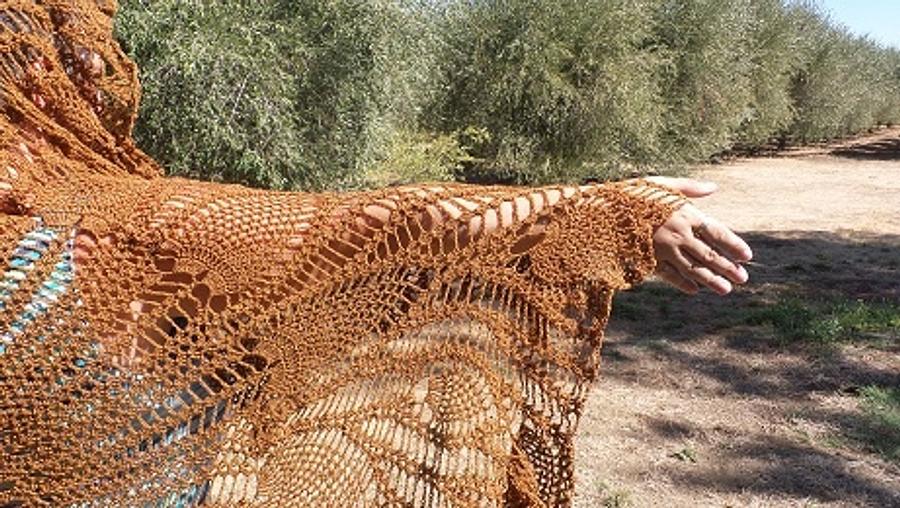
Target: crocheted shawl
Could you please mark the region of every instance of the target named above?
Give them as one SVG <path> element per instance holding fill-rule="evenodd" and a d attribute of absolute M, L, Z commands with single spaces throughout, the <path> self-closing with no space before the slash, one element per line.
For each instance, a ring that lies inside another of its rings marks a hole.
<path fill-rule="evenodd" d="M 524 188 L 432 184 L 348 194 L 283 193 L 163 177 L 157 164 L 136 148 L 130 135 L 139 98 L 136 69 L 110 36 L 114 2 L 96 0 L 0 1 L 0 455 L 0 506 L 181 506 L 198 505 L 297 506 L 557 506 L 570 504 L 573 490 L 573 436 L 589 383 L 597 376 L 599 350 L 613 292 L 636 283 L 653 271 L 652 233 L 684 199 L 643 181 L 601 185 Z"/>

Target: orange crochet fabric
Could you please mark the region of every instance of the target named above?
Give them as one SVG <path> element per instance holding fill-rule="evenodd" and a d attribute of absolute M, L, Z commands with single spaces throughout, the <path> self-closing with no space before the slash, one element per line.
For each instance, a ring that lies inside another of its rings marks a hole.
<path fill-rule="evenodd" d="M 312 194 L 271 192 L 162 177 L 157 165 L 135 147 L 130 134 L 139 97 L 135 66 L 124 56 L 109 34 L 115 3 L 96 0 L 0 1 L 0 439 L 0 506 L 491 506 L 557 506 L 570 504 L 573 485 L 572 439 L 588 386 L 597 374 L 600 344 L 613 292 L 638 282 L 654 269 L 651 234 L 684 200 L 681 196 L 643 181 L 576 187 L 519 188 L 434 184 L 349 194 Z"/>

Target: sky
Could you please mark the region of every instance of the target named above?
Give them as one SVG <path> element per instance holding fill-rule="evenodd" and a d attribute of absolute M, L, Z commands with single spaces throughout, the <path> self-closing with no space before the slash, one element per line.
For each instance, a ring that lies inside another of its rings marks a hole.
<path fill-rule="evenodd" d="M 819 0 L 820 4 L 832 17 L 836 21 L 848 27 L 850 31 L 859 35 L 869 35 L 873 39 L 881 43 L 900 49 L 900 0 Z"/>

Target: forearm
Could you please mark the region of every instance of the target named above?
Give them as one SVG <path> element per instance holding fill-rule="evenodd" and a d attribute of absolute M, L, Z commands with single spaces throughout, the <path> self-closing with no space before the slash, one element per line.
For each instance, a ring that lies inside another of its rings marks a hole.
<path fill-rule="evenodd" d="M 652 234 L 686 199 L 679 193 L 643 180 L 583 186 L 555 186 L 535 188 L 491 187 L 445 184 L 404 187 L 354 195 L 334 214 L 337 222 L 341 222 L 330 249 L 349 259 L 367 250 L 370 262 L 413 257 L 420 263 L 425 258 L 452 260 L 457 264 L 465 259 L 487 260 L 529 255 L 536 261 L 535 274 L 551 282 L 593 281 L 617 290 L 635 283 L 653 271 Z M 343 266 L 340 257 L 330 256 L 336 265 Z"/>

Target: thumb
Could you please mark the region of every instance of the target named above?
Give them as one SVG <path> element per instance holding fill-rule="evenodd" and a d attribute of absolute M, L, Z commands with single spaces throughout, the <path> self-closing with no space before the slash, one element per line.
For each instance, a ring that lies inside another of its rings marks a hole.
<path fill-rule="evenodd" d="M 715 192 L 718 188 L 715 183 L 708 181 L 704 181 L 688 178 L 680 178 L 655 176 L 646 178 L 647 180 L 673 189 L 679 191 L 689 198 L 698 198 L 707 196 Z"/>

